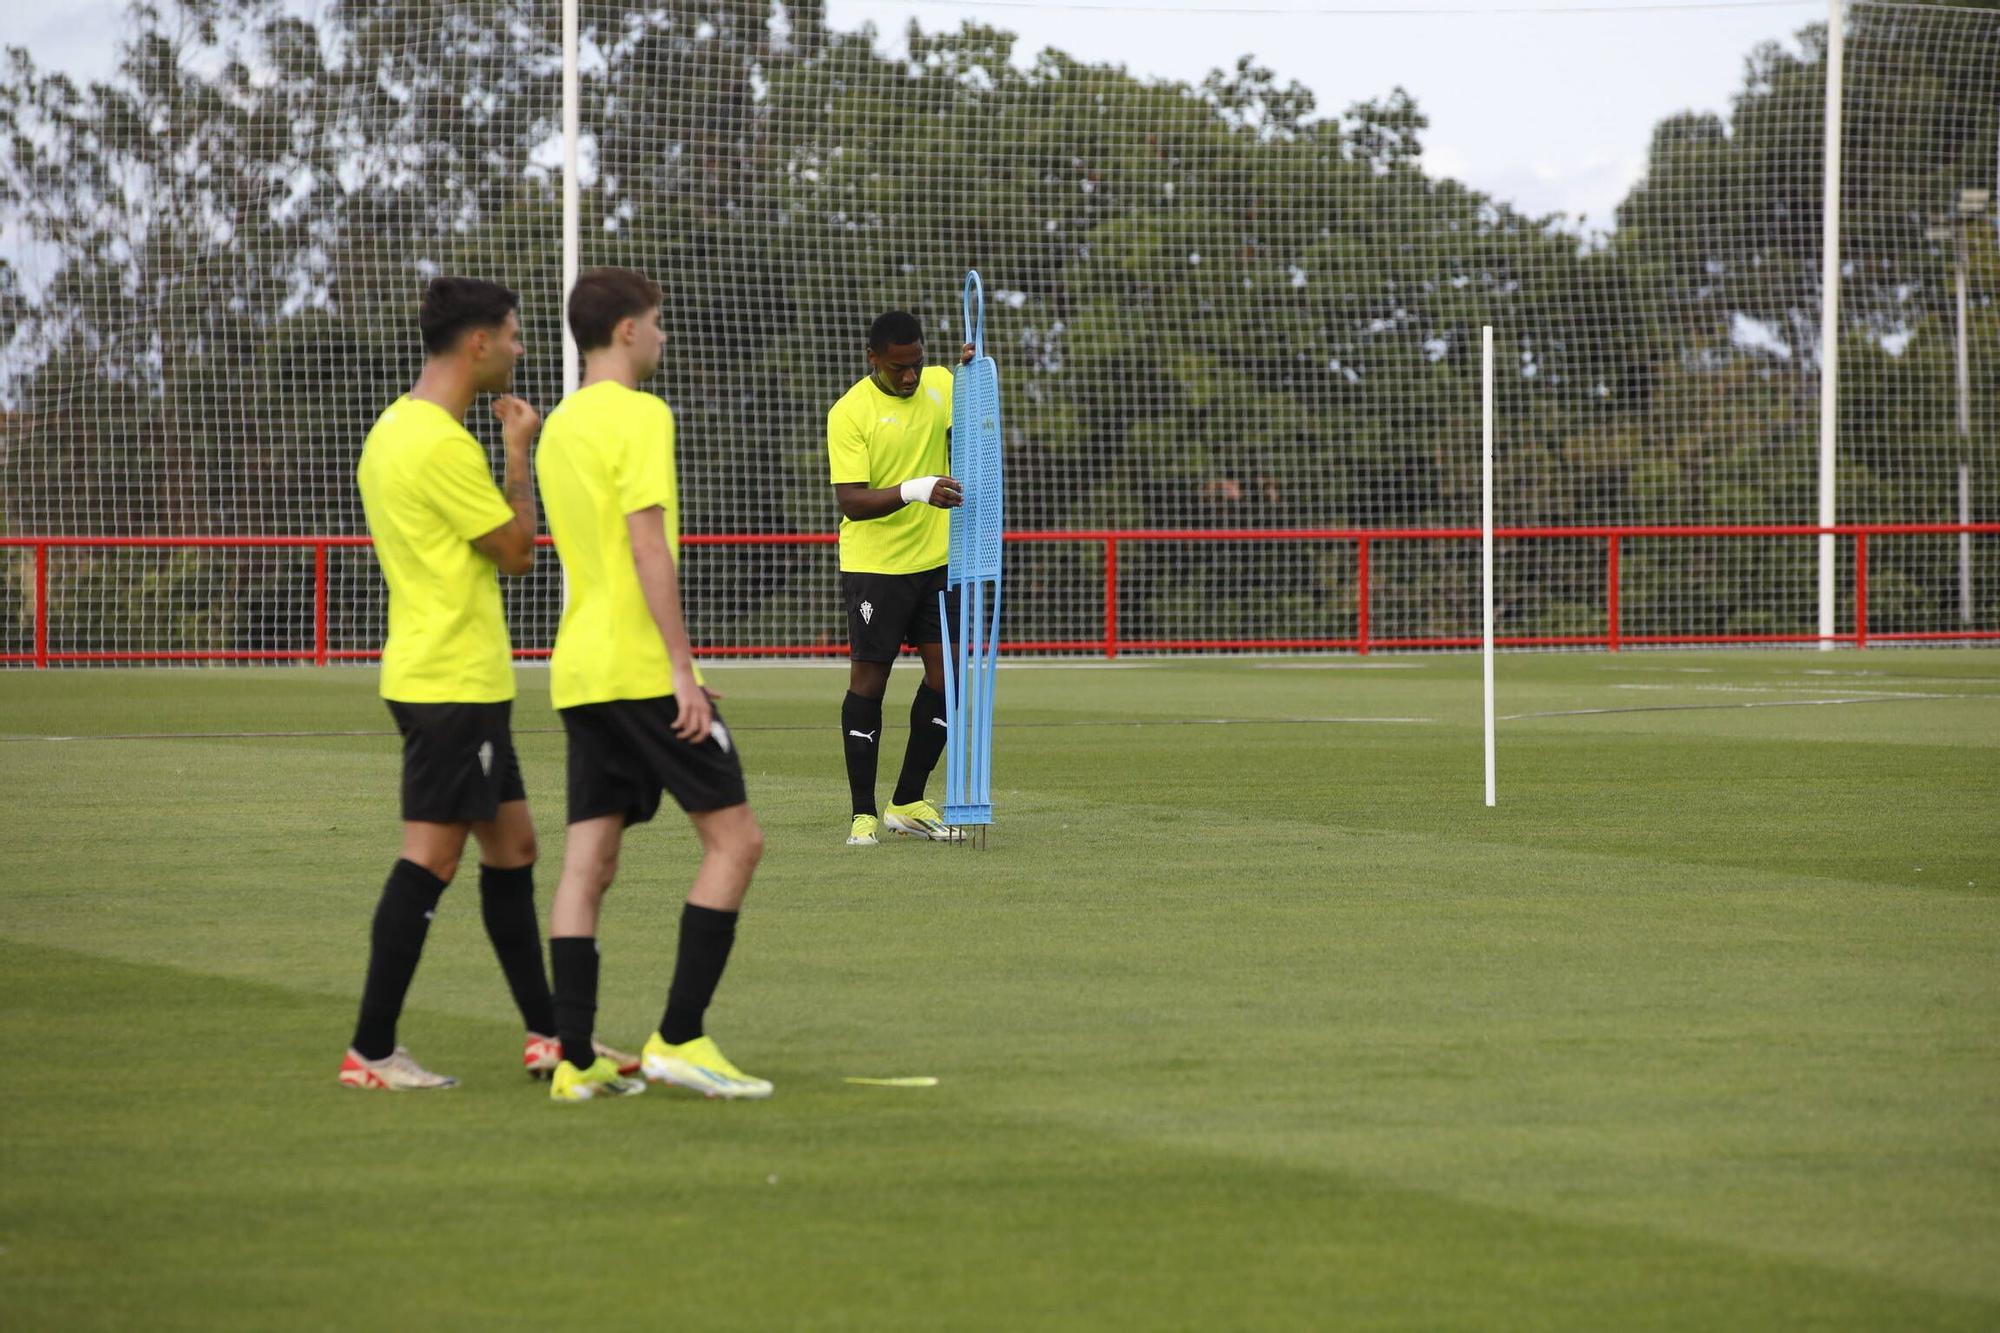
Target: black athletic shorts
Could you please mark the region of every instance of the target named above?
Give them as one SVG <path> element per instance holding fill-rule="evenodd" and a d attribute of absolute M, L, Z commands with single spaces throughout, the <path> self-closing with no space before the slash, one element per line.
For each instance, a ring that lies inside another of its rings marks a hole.
<path fill-rule="evenodd" d="M 527 798 L 510 729 L 511 701 L 492 703 L 410 703 L 387 701 L 403 739 L 402 818 L 406 821 L 457 823 L 493 820 L 500 803 Z"/>
<path fill-rule="evenodd" d="M 743 773 L 733 738 L 717 709 L 708 740 L 694 746 L 672 733 L 679 702 L 672 695 L 640 700 L 617 700 L 559 709 L 567 736 L 568 823 L 622 813 L 626 826 L 647 822 L 657 814 L 663 788 L 688 813 L 708 812 L 747 801 Z"/>
<path fill-rule="evenodd" d="M 941 566 L 931 570 L 909 574 L 841 572 L 841 587 L 847 613 L 851 660 L 867 662 L 894 662 L 905 644 L 916 646 L 945 642 L 948 626 L 939 620 L 939 595 L 946 587 L 947 567 Z"/>

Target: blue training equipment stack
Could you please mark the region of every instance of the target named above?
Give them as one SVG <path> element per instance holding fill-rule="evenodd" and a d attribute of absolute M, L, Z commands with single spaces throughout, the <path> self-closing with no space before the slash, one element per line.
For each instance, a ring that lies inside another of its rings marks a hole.
<path fill-rule="evenodd" d="M 963 488 L 964 502 L 950 513 L 947 590 L 940 594 L 940 616 L 951 631 L 944 662 L 947 731 L 944 823 L 955 826 L 983 826 L 992 824 L 991 755 L 995 673 L 999 636 L 1003 554 L 1002 422 L 997 367 L 985 350 L 983 285 L 976 271 L 969 271 L 961 297 L 967 339 L 974 347 L 974 359 L 958 368 L 954 378 L 951 470 Z"/>

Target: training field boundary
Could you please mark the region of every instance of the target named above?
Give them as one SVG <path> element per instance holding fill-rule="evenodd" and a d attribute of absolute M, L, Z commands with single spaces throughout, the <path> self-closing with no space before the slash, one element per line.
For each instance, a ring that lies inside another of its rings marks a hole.
<path fill-rule="evenodd" d="M 380 649 L 337 648 L 331 643 L 329 552 L 372 545 L 366 535 L 258 536 L 106 536 L 0 535 L 0 549 L 24 549 L 32 555 L 32 651 L 0 653 L 0 665 L 35 666 L 216 662 L 255 663 L 373 661 Z M 1002 641 L 1002 652 L 1088 654 L 1110 660 L 1131 652 L 1249 652 L 1303 650 L 1355 651 L 1474 648 L 1479 636 L 1384 637 L 1373 630 L 1374 552 L 1378 543 L 1477 542 L 1479 527 L 1409 529 L 1276 528 L 1272 529 L 1106 529 L 1009 532 L 1008 544 L 1076 544 L 1101 547 L 1101 633 L 1095 638 Z M 1603 629 L 1593 633 L 1496 637 L 1502 648 L 1600 648 L 1613 652 L 1629 646 L 1819 645 L 1864 648 L 1873 643 L 2000 642 L 2000 625 L 1871 632 L 1868 609 L 1870 540 L 1890 537 L 2000 535 L 2000 523 L 1875 524 L 1635 525 L 1497 528 L 1495 538 L 1507 542 L 1601 542 L 1604 555 Z M 100 651 L 51 648 L 51 554 L 59 550 L 258 549 L 312 552 L 313 633 L 311 647 L 196 651 Z M 1126 637 L 1119 628 L 1120 550 L 1141 544 L 1336 544 L 1353 547 L 1355 632 L 1345 636 L 1157 639 Z M 1820 538 L 1847 538 L 1851 549 L 1852 611 L 1848 630 L 1825 633 L 1724 633 L 1632 634 L 1623 629 L 1621 561 L 1630 542 L 1698 538 Z M 704 657 L 833 657 L 847 653 L 845 642 L 701 643 L 695 649 Z M 687 548 L 833 546 L 834 533 L 768 534 L 688 534 L 681 539 Z M 522 661 L 548 657 L 549 646 L 531 645 L 515 650 Z"/>

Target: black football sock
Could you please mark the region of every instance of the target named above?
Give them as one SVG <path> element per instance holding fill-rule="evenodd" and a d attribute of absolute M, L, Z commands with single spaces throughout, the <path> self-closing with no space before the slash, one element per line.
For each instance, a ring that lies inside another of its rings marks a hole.
<path fill-rule="evenodd" d="M 704 1035 L 704 1017 L 725 968 L 733 943 L 739 913 L 707 908 L 690 903 L 684 905 L 680 927 L 675 971 L 671 982 L 668 1002 L 659 1031 L 664 1040 L 676 1046 Z"/>
<path fill-rule="evenodd" d="M 501 868 L 480 865 L 481 908 L 484 925 L 527 1031 L 544 1036 L 556 1036 L 554 1006 L 545 969 L 534 901 L 533 866 Z"/>
<path fill-rule="evenodd" d="M 925 787 L 946 745 L 947 729 L 944 695 L 921 683 L 911 704 L 910 730 L 901 772 L 892 799 L 894 804 L 903 805 L 922 799 Z"/>
<path fill-rule="evenodd" d="M 549 941 L 554 987 L 553 999 L 556 1027 L 564 1058 L 580 1070 L 587 1069 L 595 1062 L 593 1035 L 599 981 L 599 956 L 595 937 L 553 937 Z"/>
<path fill-rule="evenodd" d="M 875 790 L 882 719 L 882 700 L 869 699 L 850 691 L 844 697 L 841 712 L 841 720 L 846 767 L 850 785 L 852 812 L 857 815 L 878 813 Z"/>
<path fill-rule="evenodd" d="M 395 1051 L 397 1022 L 421 955 L 430 920 L 448 883 L 410 860 L 398 859 L 386 881 L 372 920 L 370 960 L 352 1046 L 364 1058 L 379 1061 Z"/>

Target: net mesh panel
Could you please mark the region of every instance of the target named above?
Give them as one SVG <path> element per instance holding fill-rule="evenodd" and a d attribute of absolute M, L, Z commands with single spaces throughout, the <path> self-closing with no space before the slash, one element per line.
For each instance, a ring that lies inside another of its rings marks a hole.
<path fill-rule="evenodd" d="M 1478 520 L 1479 325 L 1494 324 L 1500 369 L 1496 520 L 1504 526 L 1811 523 L 1815 520 L 1824 31 L 1757 51 L 1729 113 L 1673 116 L 1656 127 L 1646 173 L 1602 232 L 1535 218 L 1423 167 L 1421 110 L 1399 90 L 1338 110 L 1248 62 L 1186 87 L 1044 53 L 1025 61 L 990 27 L 893 39 L 827 29 L 820 5 L 742 1 L 582 5 L 582 261 L 642 268 L 666 286 L 667 362 L 657 385 L 679 416 L 684 528 L 698 536 L 828 533 L 836 522 L 823 453 L 826 408 L 866 370 L 860 347 L 871 317 L 894 306 L 917 313 L 936 359 L 958 346 L 958 291 L 967 266 L 988 279 L 989 344 L 1005 379 L 1009 524 L 1015 531 L 1472 528 Z M 304 537 L 366 532 L 351 475 L 368 426 L 416 373 L 416 299 L 433 274 L 485 275 L 520 291 L 527 355 L 516 386 L 546 411 L 560 392 L 560 9 L 529 3 L 332 5 L 304 15 L 231 0 L 211 33 L 169 7 L 107 96 L 8 75 L 7 96 L 26 137 L 8 156 L 3 216 L 16 262 L 0 278 L 12 338 L 0 363 L 0 534 Z M 1926 236 L 1964 188 L 1993 186 L 2000 129 L 2000 14 L 1858 3 L 1849 16 L 1845 141 L 1840 519 L 1953 521 L 1959 460 L 1969 461 L 1975 520 L 2000 516 L 2000 261 L 1991 219 L 1948 218 L 1949 240 Z M 1465 642 L 1479 629 L 1476 542 L 1374 540 L 1364 609 L 1355 540 L 1121 541 L 1110 606 L 1105 543 L 1083 538 L 1009 546 L 1009 639 L 1065 647 L 1121 639 L 1160 644 L 1358 640 Z M 311 549 L 54 550 L 48 555 L 49 647 L 58 653 L 314 654 L 318 634 Z M 1815 538 L 1626 538 L 1619 586 L 1625 639 L 1812 635 L 1816 623 Z M 737 652 L 838 651 L 845 637 L 830 545 L 690 545 L 683 575 L 697 644 Z M 1501 634 L 1550 641 L 1605 635 L 1609 554 L 1601 538 L 1504 541 L 1497 599 Z M 1924 634 L 1962 628 L 1956 537 L 1903 537 L 1871 543 L 1870 630 Z M 325 644 L 335 658 L 380 648 L 384 592 L 365 549 L 329 550 Z M 504 583 L 517 647 L 546 651 L 560 612 L 560 574 L 551 559 Z M 35 561 L 0 550 L 0 657 L 32 653 Z M 1955 420 L 1951 282 L 1962 252 L 1971 296 L 1972 421 Z M 1972 627 L 2000 628 L 2000 537 L 1973 538 Z M 1420 88 L 1430 27 L 1386 77 Z M 1841 540 L 1842 632 L 1853 625 L 1852 540 Z M 496 426 L 482 402 L 467 423 L 498 459 Z M 1619 17 L 1522 20 L 1583 23 L 1615 42 Z M 1215 19 L 1149 12 L 1149 25 Z"/>
<path fill-rule="evenodd" d="M 1850 13 L 1843 146 L 1843 324 L 1840 409 L 1840 518 L 1848 522 L 1956 520 L 1960 461 L 1968 463 L 1971 517 L 1978 522 L 2000 518 L 2000 246 L 1996 246 L 1994 199 L 2000 175 L 2000 13 L 1984 10 L 1861 5 Z M 1970 538 L 1970 618 L 1961 620 L 1958 537 L 1874 537 L 1868 546 L 1869 632 L 1914 633 L 1945 627 L 2000 629 L 2000 537 Z M 1961 434 L 1956 383 L 1954 271 L 1963 258 L 1967 279 L 1968 419 Z M 1843 618 L 1852 614 L 1852 565 L 1844 569 Z M 1986 192 L 1976 212 L 1960 207 L 1966 190 Z"/>

